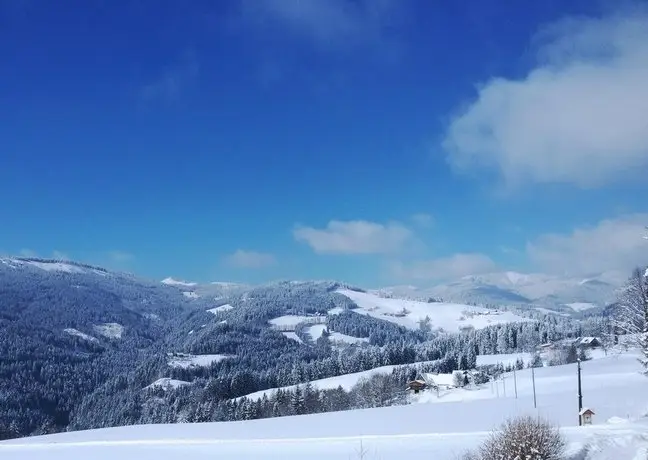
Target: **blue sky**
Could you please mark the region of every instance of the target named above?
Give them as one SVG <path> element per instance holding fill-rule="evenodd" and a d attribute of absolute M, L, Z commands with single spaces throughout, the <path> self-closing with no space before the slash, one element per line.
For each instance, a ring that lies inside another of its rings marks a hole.
<path fill-rule="evenodd" d="M 131 1 L 70 0 L 64 5 L 35 0 L 0 0 L 0 216 L 0 253 L 81 260 L 156 278 L 169 276 L 200 281 L 227 280 L 254 282 L 282 278 L 337 278 L 369 286 L 402 283 L 425 285 L 465 275 L 505 269 L 579 275 L 630 268 L 648 258 L 648 247 L 640 235 L 648 221 L 645 175 L 648 163 L 648 12 L 645 3 L 574 1 L 516 2 L 444 2 L 381 0 L 315 0 Z"/>

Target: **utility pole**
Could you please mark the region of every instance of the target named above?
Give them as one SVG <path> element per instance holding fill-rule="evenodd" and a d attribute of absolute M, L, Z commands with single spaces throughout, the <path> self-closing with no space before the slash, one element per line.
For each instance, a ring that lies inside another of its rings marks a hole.
<path fill-rule="evenodd" d="M 506 377 L 502 377 L 503 385 L 503 389 L 504 397 L 506 397 L 506 388 L 505 381 Z"/>
<path fill-rule="evenodd" d="M 513 371 L 514 381 L 514 385 L 515 399 L 519 398 L 518 397 L 517 388 L 517 384 L 516 371 L 514 367 Z"/>
<path fill-rule="evenodd" d="M 578 387 L 578 402 L 579 422 L 579 426 L 581 426 L 582 422 L 580 413 L 582 409 L 582 397 L 581 376 L 581 361 L 579 358 L 577 361 L 577 365 Z"/>
<path fill-rule="evenodd" d="M 531 368 L 532 378 L 533 394 L 534 408 L 537 408 L 536 391 L 535 380 L 535 376 L 534 367 Z"/>

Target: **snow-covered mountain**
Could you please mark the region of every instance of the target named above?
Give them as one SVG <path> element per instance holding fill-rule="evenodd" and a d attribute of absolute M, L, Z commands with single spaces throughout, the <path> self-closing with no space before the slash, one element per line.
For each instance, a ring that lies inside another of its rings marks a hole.
<path fill-rule="evenodd" d="M 578 277 L 563 277 L 538 273 L 526 274 L 508 271 L 479 275 L 471 275 L 443 284 L 427 288 L 420 288 L 413 286 L 395 286 L 375 290 L 381 295 L 419 299 L 440 298 L 446 301 L 469 303 L 473 302 L 490 304 L 531 305 L 540 307 L 565 309 L 569 311 L 580 312 L 588 308 L 603 307 L 615 301 L 617 291 L 623 282 L 623 277 L 613 273 L 602 274 L 586 278 Z"/>
<path fill-rule="evenodd" d="M 217 301 L 225 299 L 231 296 L 239 294 L 253 287 L 245 284 L 230 282 L 212 282 L 203 284 L 201 283 L 179 280 L 172 277 L 167 277 L 160 282 L 163 284 L 173 286 L 181 290 L 186 297 L 192 299 L 204 298 Z"/>

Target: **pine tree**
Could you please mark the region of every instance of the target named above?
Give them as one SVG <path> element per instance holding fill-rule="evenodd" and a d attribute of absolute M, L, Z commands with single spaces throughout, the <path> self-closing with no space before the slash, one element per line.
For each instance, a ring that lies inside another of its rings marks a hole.
<path fill-rule="evenodd" d="M 641 349 L 643 356 L 640 361 L 644 368 L 644 374 L 648 376 L 648 269 L 644 269 L 636 268 L 621 292 L 614 312 L 613 323 L 616 332 L 620 332 L 631 336 L 630 342 Z"/>

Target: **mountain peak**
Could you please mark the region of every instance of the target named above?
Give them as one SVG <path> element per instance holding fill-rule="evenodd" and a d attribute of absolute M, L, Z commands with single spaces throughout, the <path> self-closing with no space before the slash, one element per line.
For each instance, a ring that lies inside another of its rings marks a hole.
<path fill-rule="evenodd" d="M 177 280 L 171 277 L 167 277 L 160 282 L 167 285 L 181 286 L 192 287 L 197 285 L 198 284 L 194 282 L 190 282 L 179 280 Z"/>

